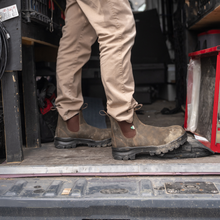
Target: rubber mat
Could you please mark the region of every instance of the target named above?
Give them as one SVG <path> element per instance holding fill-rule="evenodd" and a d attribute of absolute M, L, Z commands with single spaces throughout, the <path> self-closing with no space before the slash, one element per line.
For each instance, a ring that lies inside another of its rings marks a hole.
<path fill-rule="evenodd" d="M 214 152 L 210 149 L 197 140 L 191 137 L 188 137 L 187 141 L 185 144 L 174 150 L 165 154 L 160 155 L 157 157 L 170 158 L 168 159 L 174 158 L 178 159 L 183 158 L 194 158 L 210 156 L 214 154 Z"/>
<path fill-rule="evenodd" d="M 107 128 L 106 121 L 106 117 L 99 114 L 100 110 L 104 110 L 104 105 L 103 107 L 102 99 L 101 98 L 85 97 L 84 98 L 84 103 L 87 103 L 89 107 L 83 110 L 83 115 L 86 122 L 90 125 L 100 128 Z"/>

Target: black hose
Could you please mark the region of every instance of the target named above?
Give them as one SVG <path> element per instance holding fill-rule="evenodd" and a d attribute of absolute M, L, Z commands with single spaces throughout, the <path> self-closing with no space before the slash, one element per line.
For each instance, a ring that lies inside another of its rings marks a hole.
<path fill-rule="evenodd" d="M 8 59 L 9 49 L 9 43 L 8 41 L 10 37 L 2 22 L 0 20 L 0 80 L 1 80 L 4 73 L 5 72 Z"/>

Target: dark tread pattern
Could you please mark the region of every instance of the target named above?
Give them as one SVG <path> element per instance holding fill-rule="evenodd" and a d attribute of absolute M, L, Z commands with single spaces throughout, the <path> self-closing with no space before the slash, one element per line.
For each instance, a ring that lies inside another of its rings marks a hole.
<path fill-rule="evenodd" d="M 144 147 L 140 150 L 136 148 L 138 147 L 134 147 L 130 150 L 122 152 L 117 151 L 117 147 L 116 149 L 112 149 L 113 158 L 117 160 L 135 160 L 137 154 L 142 153 L 148 153 L 152 156 L 156 154 L 157 155 L 163 154 L 178 148 L 182 145 L 187 141 L 187 134 L 185 133 L 184 135 L 180 137 L 176 140 L 165 145 L 152 147 L 154 146 L 146 147 Z M 153 148 L 154 150 L 151 149 Z"/>
<path fill-rule="evenodd" d="M 111 140 L 112 139 L 100 141 L 97 142 L 95 141 L 89 141 L 85 140 L 85 141 L 75 139 L 74 141 L 67 142 L 63 142 L 58 140 L 57 141 L 55 137 L 54 143 L 55 147 L 59 149 L 66 149 L 75 148 L 80 145 L 81 146 L 95 147 L 99 148 L 104 147 L 110 147 L 112 145 Z"/>

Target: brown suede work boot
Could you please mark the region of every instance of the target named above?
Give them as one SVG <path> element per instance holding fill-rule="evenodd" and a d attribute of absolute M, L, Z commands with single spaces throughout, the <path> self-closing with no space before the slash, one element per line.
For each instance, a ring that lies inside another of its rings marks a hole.
<path fill-rule="evenodd" d="M 136 154 L 143 153 L 149 153 L 150 155 L 166 153 L 175 149 L 182 145 L 186 142 L 187 138 L 186 133 L 181 126 L 157 127 L 146 125 L 139 121 L 138 117 L 134 112 L 133 126 L 130 128 L 136 130 L 136 135 L 132 138 L 126 138 L 123 134 L 117 121 L 109 115 L 111 121 L 112 143 L 112 152 L 114 159 L 121 160 L 135 159 Z"/>
<path fill-rule="evenodd" d="M 74 148 L 78 145 L 86 145 L 90 147 L 104 147 L 111 146 L 111 134 L 110 129 L 101 129 L 88 125 L 85 121 L 83 117 L 82 111 L 80 111 L 79 116 L 79 131 L 77 132 L 73 132 L 68 129 L 67 124 L 61 117 L 59 114 L 58 119 L 58 121 L 55 136 L 54 143 L 56 148 L 62 149 L 69 148 Z"/>

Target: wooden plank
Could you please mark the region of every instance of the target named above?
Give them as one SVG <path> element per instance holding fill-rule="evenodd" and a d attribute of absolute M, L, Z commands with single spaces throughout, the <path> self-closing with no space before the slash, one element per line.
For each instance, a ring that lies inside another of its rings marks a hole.
<path fill-rule="evenodd" d="M 216 27 L 220 28 L 219 27 L 220 23 L 220 6 L 219 6 L 216 8 L 211 12 L 205 16 L 194 25 L 189 28 L 189 30 L 197 30 L 206 28 L 210 29 Z"/>
<path fill-rule="evenodd" d="M 27 44 L 28 42 L 28 45 L 33 45 L 30 43 L 37 43 L 51 47 L 55 48 L 59 48 L 58 47 L 57 45 L 54 45 L 50 43 L 43 41 L 31 38 L 26 37 L 22 37 L 22 44 L 24 41 L 24 44 Z"/>
<path fill-rule="evenodd" d="M 8 72 L 3 75 L 2 82 L 3 107 L 4 116 L 5 134 L 6 156 L 7 162 L 19 162 L 23 160 L 22 141 L 22 131 L 21 124 L 20 107 L 19 90 L 18 77 L 18 73 L 16 72 Z"/>
<path fill-rule="evenodd" d="M 29 40 L 25 39 L 22 38 L 22 45 L 34 45 L 34 41 Z"/>
<path fill-rule="evenodd" d="M 38 106 L 37 101 L 37 90 L 35 72 L 34 50 L 34 46 L 29 45 L 23 45 L 23 61 L 24 65 L 23 66 L 22 77 L 23 81 L 24 99 L 24 108 L 26 136 L 26 146 L 29 147 L 39 147 L 41 146 L 40 135 L 39 114 Z"/>

